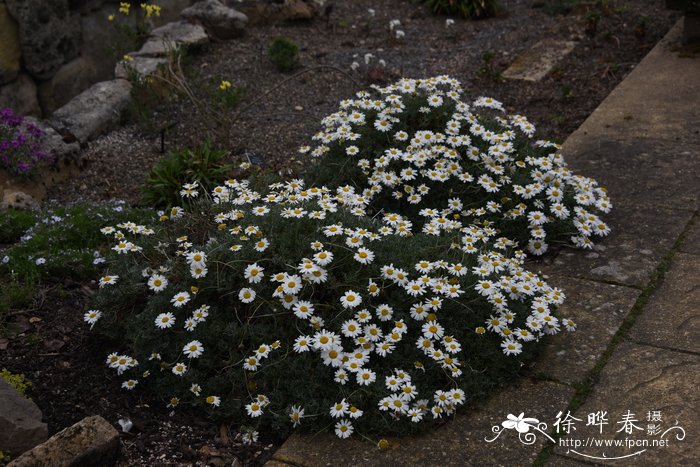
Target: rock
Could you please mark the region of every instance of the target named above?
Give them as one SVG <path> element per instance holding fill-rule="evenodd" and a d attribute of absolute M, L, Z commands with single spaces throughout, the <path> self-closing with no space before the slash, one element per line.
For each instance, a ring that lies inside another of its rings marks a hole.
<path fill-rule="evenodd" d="M 6 5 L 0 3 L 0 85 L 4 84 L 13 80 L 17 77 L 20 69 L 20 55 L 21 57 L 18 29 L 16 21 L 9 15 Z"/>
<path fill-rule="evenodd" d="M 114 72 L 116 79 L 128 79 L 135 76 L 140 79 L 144 78 L 150 75 L 154 75 L 158 72 L 160 67 L 167 65 L 168 60 L 164 58 L 141 56 L 135 56 L 132 62 L 121 61 L 117 63 Z"/>
<path fill-rule="evenodd" d="M 41 116 L 41 110 L 37 96 L 37 87 L 33 79 L 25 73 L 20 73 L 17 78 L 13 81 L 0 88 L 0 107 L 9 107 L 19 114 L 24 115 Z"/>
<path fill-rule="evenodd" d="M 116 429 L 100 416 L 90 416 L 56 434 L 47 441 L 9 463 L 7 467 L 68 466 L 111 466 L 115 463 L 119 448 L 119 435 Z"/>
<path fill-rule="evenodd" d="M 68 140 L 78 141 L 82 144 L 118 123 L 122 112 L 126 109 L 131 100 L 131 85 L 127 80 L 119 79 L 95 84 L 55 112 L 48 123 Z"/>
<path fill-rule="evenodd" d="M 47 425 L 41 421 L 42 413 L 35 403 L 21 395 L 4 380 L 0 378 L 0 451 L 8 452 L 16 456 L 45 441 L 48 436 Z"/>
<path fill-rule="evenodd" d="M 9 208 L 24 210 L 36 210 L 40 208 L 39 203 L 35 200 L 33 196 L 22 191 L 16 191 L 12 189 L 5 189 L 3 192 L 3 197 L 0 203 L 0 211 L 6 210 Z M 0 438 L 0 451 L 1 449 L 2 442 Z M 0 428 L 2 428 L 2 422 L 0 419 Z M 34 446 L 30 446 L 25 449 L 29 449 Z M 22 451 L 14 451 L 17 452 L 24 452 Z M 2 411 L 0 407 L 0 414 Z"/>
<path fill-rule="evenodd" d="M 80 45 L 80 27 L 79 14 L 70 14 L 68 0 L 6 0 L 7 9 L 18 23 L 23 65 L 30 74 L 40 79 L 49 79 L 65 63 L 76 57 L 79 53 Z"/>
<path fill-rule="evenodd" d="M 181 18 L 188 20 L 194 20 L 200 22 L 205 28 L 209 35 L 223 40 L 233 38 L 241 35 L 248 20 L 246 15 L 232 8 L 227 7 L 217 0 L 205 0 L 196 3 L 190 7 L 181 12 Z"/>
<path fill-rule="evenodd" d="M 81 56 L 73 60 L 60 68 L 56 74 L 49 80 L 39 84 L 39 101 L 42 109 L 45 115 L 50 115 L 53 111 L 69 102 L 71 98 L 77 95 L 99 79 L 95 65 L 87 59 Z"/>
<path fill-rule="evenodd" d="M 307 21 L 312 19 L 316 16 L 316 12 L 312 6 L 302 0 L 287 0 L 284 5 L 283 14 L 284 19 L 290 21 Z"/>
<path fill-rule="evenodd" d="M 553 67 L 574 49 L 576 43 L 571 41 L 555 40 L 550 39 L 538 42 L 515 59 L 511 65 L 503 74 L 504 78 L 522 80 L 535 82 L 543 79 Z"/>
<path fill-rule="evenodd" d="M 235 5 L 237 9 L 247 15 L 250 25 L 268 25 L 286 21 L 308 21 L 318 16 L 324 8 L 326 0 L 287 0 L 283 1 L 273 0 L 243 0 L 239 2 L 238 0 L 228 0 L 226 4 Z"/>
<path fill-rule="evenodd" d="M 77 163 L 80 155 L 80 146 L 78 142 L 66 143 L 63 138 L 55 129 L 41 121 L 31 117 L 27 117 L 26 121 L 33 124 L 39 128 L 43 134 L 40 140 L 40 144 L 45 151 L 53 155 L 56 162 L 74 165 Z"/>
<path fill-rule="evenodd" d="M 190 46 L 198 46 L 208 42 L 209 39 L 204 29 L 201 25 L 192 24 L 184 21 L 180 21 L 167 24 L 159 28 L 153 30 L 150 37 L 138 52 L 133 53 L 132 56 L 160 57 L 168 55 L 174 50 L 183 45 Z"/>

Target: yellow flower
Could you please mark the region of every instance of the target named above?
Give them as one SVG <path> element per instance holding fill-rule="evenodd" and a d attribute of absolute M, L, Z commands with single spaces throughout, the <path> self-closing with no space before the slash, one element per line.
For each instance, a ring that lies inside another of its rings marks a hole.
<path fill-rule="evenodd" d="M 229 81 L 225 80 L 222 80 L 219 86 L 220 89 L 225 91 L 226 90 L 230 89 L 232 86 L 232 85 Z"/>
<path fill-rule="evenodd" d="M 150 17 L 155 14 L 156 16 L 160 16 L 161 11 L 161 7 L 157 5 L 153 4 L 149 4 L 143 3 L 139 6 L 144 10 L 145 10 L 146 16 L 147 18 Z"/>
<path fill-rule="evenodd" d="M 126 54 L 123 56 L 123 60 L 126 62 L 132 62 L 134 60 L 133 57 L 127 54 Z"/>
<path fill-rule="evenodd" d="M 122 2 L 120 3 L 119 12 L 125 15 L 128 15 L 130 11 L 130 3 L 124 2 Z"/>
<path fill-rule="evenodd" d="M 109 15 L 107 19 L 111 22 L 114 21 L 115 17 L 115 15 L 111 14 L 113 15 Z"/>

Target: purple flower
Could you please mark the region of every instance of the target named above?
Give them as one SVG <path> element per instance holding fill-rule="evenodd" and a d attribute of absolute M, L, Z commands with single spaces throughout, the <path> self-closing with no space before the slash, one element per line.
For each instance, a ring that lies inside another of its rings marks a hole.
<path fill-rule="evenodd" d="M 28 177 L 34 174 L 37 165 L 42 161 L 52 161 L 54 157 L 43 150 L 40 143 L 43 133 L 40 128 L 16 114 L 10 108 L 2 108 L 0 112 L 0 166 L 17 175 Z"/>

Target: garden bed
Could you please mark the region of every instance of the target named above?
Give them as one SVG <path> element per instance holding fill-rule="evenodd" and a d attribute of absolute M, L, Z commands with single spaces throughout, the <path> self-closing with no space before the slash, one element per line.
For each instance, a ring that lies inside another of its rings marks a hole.
<path fill-rule="evenodd" d="M 316 68 L 278 88 L 240 115 L 227 141 L 219 139 L 217 145 L 230 149 L 233 160 L 243 161 L 245 151 L 255 154 L 268 167 L 298 169 L 289 157 L 319 129 L 319 119 L 336 109 L 339 100 L 368 85 L 364 54 L 373 53 L 372 65 L 385 59 L 387 68 L 373 73 L 374 78 L 417 77 L 449 73 L 464 82 L 472 96 L 490 95 L 506 103 L 508 110 L 524 114 L 547 136 L 563 141 L 588 115 L 670 27 L 677 15 L 652 2 L 611 2 L 601 14 L 594 36 L 586 34 L 587 14 L 551 16 L 528 1 L 506 2 L 507 16 L 476 22 L 458 21 L 447 29 L 444 18 L 433 17 L 410 1 L 356 1 L 337 4 L 330 15 L 307 24 L 250 28 L 245 39 L 212 44 L 201 54 L 189 58 L 188 74 L 202 94 L 225 78 L 246 91 L 236 112 L 291 75 L 277 73 L 267 59 L 266 47 L 273 37 L 284 35 L 301 44 L 301 70 L 328 64 L 343 71 Z M 169 409 L 117 389 L 118 384 L 104 365 L 105 346 L 90 335 L 79 311 L 97 287 L 93 282 L 64 280 L 39 286 L 35 299 L 10 311 L 15 333 L 0 337 L 0 366 L 25 375 L 33 384 L 28 392 L 43 411 L 52 433 L 90 414 L 101 414 L 114 424 L 118 418 L 128 417 L 135 423 L 131 434 L 123 434 L 122 465 L 213 463 L 237 456 L 245 463 L 259 463 L 268 457 L 265 445 L 282 441 L 263 437 L 252 449 L 235 442 L 225 443 L 220 429 L 193 414 L 169 414 Z M 79 176 L 53 189 L 48 195 L 61 203 L 96 202 L 116 197 L 137 202 L 149 167 L 162 157 L 159 138 L 146 128 L 166 128 L 166 148 L 197 147 L 206 131 L 189 101 L 179 98 L 157 109 L 145 123 L 131 125 L 91 143 L 86 152 L 90 164 Z M 541 82 L 502 81 L 500 75 L 519 53 L 539 40 L 551 37 L 579 41 L 575 49 Z M 388 22 L 398 18 L 406 35 L 400 42 L 390 38 Z M 349 68 L 354 60 L 361 64 L 356 72 Z M 375 16 L 370 17 L 366 9 L 375 8 Z M 644 23 L 644 35 L 635 26 Z"/>

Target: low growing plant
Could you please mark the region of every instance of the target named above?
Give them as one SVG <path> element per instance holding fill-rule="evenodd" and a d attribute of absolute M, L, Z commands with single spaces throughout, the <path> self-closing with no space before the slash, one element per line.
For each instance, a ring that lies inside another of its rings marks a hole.
<path fill-rule="evenodd" d="M 460 82 L 446 76 L 421 80 L 403 79 L 387 87 L 375 87 L 341 103 L 340 109 L 322 120 L 323 130 L 314 136 L 315 147 L 305 146 L 299 150 L 317 160 L 306 177 L 310 183 L 342 188 L 359 196 L 371 215 L 387 210 L 400 213 L 420 225 L 425 233 L 439 235 L 455 218 L 487 228 L 491 228 L 536 255 L 544 254 L 551 244 L 570 244 L 591 249 L 594 237 L 607 235 L 610 229 L 597 214 L 609 212 L 612 206 L 606 192 L 595 180 L 575 174 L 566 164 L 556 143 L 535 138 L 535 127 L 523 115 L 508 115 L 500 102 L 488 97 L 480 97 L 470 103 L 464 99 Z"/>
<path fill-rule="evenodd" d="M 146 387 L 168 407 L 185 406 L 208 412 L 213 418 L 246 426 L 244 440 L 255 441 L 259 429 L 270 428 L 281 434 L 294 426 L 309 430 L 332 429 L 342 439 L 356 431 L 364 435 L 413 432 L 448 417 L 464 404 L 475 401 L 514 376 L 543 336 L 576 327 L 571 320 L 555 318 L 555 309 L 564 299 L 563 293 L 523 268 L 524 254 L 494 230 L 450 220 L 442 237 L 414 231 L 411 221 L 386 211 L 375 218 L 367 217 L 362 197 L 342 188 L 305 187 L 300 180 L 272 184 L 266 192 L 255 192 L 246 181 L 231 180 L 207 193 L 195 182 L 183 186 L 184 207 L 173 207 L 156 227 L 126 223 L 106 225 L 101 232 L 114 242 L 93 308 L 84 313 L 85 322 L 112 339 L 117 347 L 105 362 L 121 377 L 124 390 Z"/>
<path fill-rule="evenodd" d="M 52 280 L 59 278 L 83 279 L 93 277 L 104 258 L 107 249 L 111 247 L 98 232 L 100 226 L 107 222 L 117 222 L 127 219 L 146 219 L 152 216 L 151 211 L 129 209 L 119 202 L 110 205 L 100 206 L 79 205 L 66 208 L 62 207 L 50 208 L 36 214 L 36 220 L 22 233 L 18 242 L 10 246 L 0 257 L 0 273 L 14 281 L 30 283 L 40 280 Z"/>
<path fill-rule="evenodd" d="M 277 37 L 272 42 L 268 50 L 268 54 L 272 62 L 279 71 L 285 72 L 293 70 L 298 64 L 299 56 L 299 46 L 289 38 L 283 37 Z"/>
<path fill-rule="evenodd" d="M 196 182 L 209 189 L 227 179 L 227 174 L 233 167 L 226 162 L 227 152 L 213 148 L 208 140 L 200 147 L 194 150 L 186 148 L 169 153 L 167 157 L 155 164 L 151 171 L 144 190 L 143 202 L 147 205 L 161 207 L 174 206 L 182 201 L 181 193 L 183 184 L 189 181 Z"/>
<path fill-rule="evenodd" d="M 53 161 L 53 155 L 46 152 L 41 146 L 42 130 L 9 108 L 2 108 L 0 112 L 0 168 L 6 169 L 10 174 L 21 177 L 28 178 L 35 175 L 40 164 Z"/>
<path fill-rule="evenodd" d="M 244 92 L 243 88 L 239 87 L 233 86 L 231 82 L 227 80 L 221 80 L 218 84 L 213 96 L 216 105 L 223 110 L 230 110 L 236 108 L 240 102 Z"/>
<path fill-rule="evenodd" d="M 26 231 L 36 223 L 36 213 L 26 210 L 13 209 L 11 208 L 3 212 L 0 216 L 0 244 L 9 244 L 17 242 Z"/>
<path fill-rule="evenodd" d="M 11 386 L 20 394 L 24 396 L 26 395 L 26 390 L 31 386 L 31 382 L 26 380 L 25 375 L 21 374 L 14 374 L 5 368 L 0 371 L 0 378 L 4 380 Z"/>
<path fill-rule="evenodd" d="M 500 12 L 501 9 L 499 0 L 422 0 L 422 2 L 430 8 L 435 14 L 456 15 L 471 19 L 477 19 L 495 16 Z"/>

